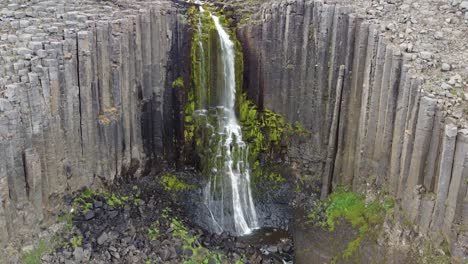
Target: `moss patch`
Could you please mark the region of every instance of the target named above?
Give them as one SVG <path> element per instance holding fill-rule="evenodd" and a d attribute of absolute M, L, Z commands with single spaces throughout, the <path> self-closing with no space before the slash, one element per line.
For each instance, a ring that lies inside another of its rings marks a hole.
<path fill-rule="evenodd" d="M 125 196 L 113 193 L 107 192 L 94 191 L 88 188 L 86 188 L 78 195 L 74 198 L 72 205 L 76 211 L 85 213 L 93 208 L 94 201 L 99 200 L 105 202 L 108 206 L 115 207 L 122 207 L 129 203 L 138 204 L 140 200 L 140 191 L 137 186 L 133 186 L 131 195 Z"/>
<path fill-rule="evenodd" d="M 172 87 L 175 88 L 184 88 L 184 82 L 182 78 L 183 77 L 178 77 L 177 79 L 172 82 Z"/>
<path fill-rule="evenodd" d="M 180 191 L 192 189 L 196 186 L 192 185 L 191 185 L 184 182 L 179 179 L 174 175 L 169 173 L 165 173 L 161 178 L 161 181 L 166 191 Z"/>
<path fill-rule="evenodd" d="M 347 260 L 356 253 L 363 239 L 367 237 L 372 233 L 377 233 L 380 229 L 383 223 L 385 213 L 393 209 L 393 203 L 387 200 L 366 202 L 364 195 L 355 192 L 347 191 L 346 189 L 340 188 L 329 196 L 327 200 L 319 203 L 309 215 L 309 221 L 320 227 L 327 228 L 332 232 L 335 228 L 337 223 L 342 219 L 348 221 L 352 226 L 358 230 L 358 234 L 357 238 L 349 242 L 342 255 L 345 260 Z"/>
<path fill-rule="evenodd" d="M 253 174 L 253 179 L 254 183 L 258 183 L 263 178 L 267 180 L 272 178 L 270 173 L 264 173 L 260 162 L 260 157 L 265 156 L 269 162 L 276 156 L 281 155 L 286 153 L 292 136 L 300 136 L 309 133 L 299 123 L 291 124 L 286 123 L 283 116 L 267 109 L 260 111 L 254 103 L 247 99 L 245 93 L 239 99 L 238 108 L 239 106 L 239 120 L 242 126 L 244 140 L 249 146 L 249 159 Z M 279 177 L 272 177 L 278 180 Z M 266 165 L 271 166 L 271 164 Z"/>

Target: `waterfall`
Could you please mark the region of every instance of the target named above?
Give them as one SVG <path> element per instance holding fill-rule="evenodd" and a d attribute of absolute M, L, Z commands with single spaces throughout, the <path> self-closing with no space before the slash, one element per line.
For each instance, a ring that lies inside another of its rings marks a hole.
<path fill-rule="evenodd" d="M 199 46 L 197 52 L 201 59 L 198 61 L 199 73 L 200 93 L 198 97 L 200 108 L 194 111 L 203 132 L 205 157 L 211 166 L 208 175 L 209 180 L 204 190 L 204 202 L 208 209 L 215 232 L 228 231 L 237 235 L 243 235 L 251 233 L 253 229 L 258 228 L 258 222 L 252 195 L 250 179 L 250 169 L 248 159 L 248 146 L 242 139 L 242 130 L 236 117 L 235 108 L 236 87 L 235 72 L 235 49 L 234 44 L 229 35 L 220 24 L 219 17 L 210 14 L 219 38 L 219 50 L 212 52 L 217 55 L 216 72 L 214 91 L 210 93 L 207 81 L 212 79 L 204 76 L 205 68 L 212 61 L 205 61 L 206 51 L 201 37 L 202 33 L 202 19 L 198 21 L 199 38 L 196 40 Z M 201 7 L 200 11 L 205 12 Z"/>

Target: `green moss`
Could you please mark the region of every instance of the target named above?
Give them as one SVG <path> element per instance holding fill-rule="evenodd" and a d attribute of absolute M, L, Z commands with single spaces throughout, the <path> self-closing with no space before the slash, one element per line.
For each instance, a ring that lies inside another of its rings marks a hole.
<path fill-rule="evenodd" d="M 307 134 L 307 132 L 298 122 L 292 125 L 287 123 L 283 116 L 267 109 L 259 111 L 255 104 L 248 100 L 244 92 L 238 101 L 239 115 L 239 120 L 242 126 L 243 137 L 245 142 L 249 145 L 249 159 L 252 169 L 255 183 L 258 183 L 261 177 L 265 180 L 271 179 L 270 175 L 263 173 L 259 160 L 261 154 L 271 158 L 280 152 L 289 145 L 292 136 L 298 136 Z"/>
<path fill-rule="evenodd" d="M 167 173 L 162 176 L 161 180 L 165 190 L 170 191 L 180 191 L 192 189 L 196 186 L 188 184 L 178 179 L 175 175 L 168 173 Z"/>
<path fill-rule="evenodd" d="M 213 53 L 216 49 L 213 47 L 214 43 L 213 37 L 217 35 L 215 26 L 208 12 L 199 13 L 195 8 L 191 8 L 188 13 L 190 13 L 189 20 L 194 32 L 192 40 L 191 55 L 192 73 L 191 71 L 192 80 L 191 85 L 186 92 L 187 95 L 184 110 L 184 139 L 188 147 L 187 153 L 194 151 L 192 145 L 197 128 L 198 130 L 194 114 L 196 109 L 201 109 L 204 105 L 209 104 L 213 88 L 211 61 Z M 202 23 L 199 25 L 199 20 Z"/>
<path fill-rule="evenodd" d="M 347 191 L 344 189 L 339 189 L 331 194 L 327 200 L 319 203 L 309 215 L 309 220 L 320 227 L 325 227 L 332 231 L 335 229 L 336 225 L 340 219 L 344 219 L 350 223 L 354 228 L 358 229 L 358 237 L 348 243 L 347 247 L 343 253 L 343 258 L 347 260 L 356 253 L 362 241 L 362 240 L 372 232 L 377 230 L 383 224 L 384 214 L 387 210 L 393 209 L 391 202 L 386 202 L 374 201 L 366 203 L 364 196 L 358 193 Z"/>
<path fill-rule="evenodd" d="M 310 26 L 309 31 L 309 39 L 310 41 L 314 41 L 315 37 L 315 31 L 313 26 Z"/>
<path fill-rule="evenodd" d="M 177 79 L 172 82 L 172 87 L 175 88 L 184 88 L 184 82 L 182 78 L 183 77 L 178 77 Z"/>

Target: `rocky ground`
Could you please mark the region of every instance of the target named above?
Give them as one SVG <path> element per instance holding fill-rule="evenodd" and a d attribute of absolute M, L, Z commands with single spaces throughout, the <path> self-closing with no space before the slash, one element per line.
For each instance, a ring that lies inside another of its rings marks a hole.
<path fill-rule="evenodd" d="M 459 125 L 466 127 L 467 123 L 468 77 L 468 45 L 467 37 L 468 29 L 468 1 L 454 0 L 432 0 L 424 1 L 406 0 L 364 1 L 352 1 L 358 13 L 371 23 L 379 24 L 382 32 L 390 42 L 412 56 L 409 64 L 414 68 L 417 75 L 424 80 L 423 89 L 431 93 L 439 99 L 439 106 L 443 108 L 446 114 L 458 120 Z"/>
<path fill-rule="evenodd" d="M 71 213 L 65 213 L 60 218 L 64 223 L 53 239 L 56 249 L 51 253 L 42 257 L 42 263 L 282 263 L 283 259 L 292 259 L 293 249 L 292 241 L 285 232 L 273 239 L 256 241 L 242 240 L 225 233 L 221 234 L 211 234 L 194 224 L 183 205 L 188 189 L 174 190 L 166 184 L 161 184 L 161 175 L 156 176 L 152 175 L 133 181 L 122 182 L 118 185 L 105 192 L 93 192 L 87 189 L 68 199 L 68 204 L 75 210 Z M 176 175 L 188 175 L 187 179 L 193 179 L 193 173 L 184 172 Z M 262 237 L 271 236 L 275 230 L 263 232 Z M 186 186 L 194 186 L 191 182 Z"/>

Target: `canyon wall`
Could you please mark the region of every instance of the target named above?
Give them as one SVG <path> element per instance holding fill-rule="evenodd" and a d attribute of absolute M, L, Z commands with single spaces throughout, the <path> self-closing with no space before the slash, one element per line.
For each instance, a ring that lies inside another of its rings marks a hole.
<path fill-rule="evenodd" d="M 468 167 L 468 131 L 457 117 L 447 107 L 451 101 L 436 94 L 427 92 L 432 84 L 423 77 L 414 61 L 414 55 L 403 51 L 382 33 L 383 27 L 374 21 L 366 20 L 349 7 L 315 1 L 294 0 L 277 2 L 263 6 L 260 12 L 238 29 L 238 36 L 243 44 L 246 69 L 244 82 L 250 98 L 261 106 L 284 114 L 289 122 L 300 121 L 311 133 L 310 137 L 293 148 L 291 160 L 306 164 L 302 172 L 310 177 L 320 179 L 322 188 L 322 199 L 339 184 L 351 185 L 354 190 L 365 191 L 373 187 L 395 198 L 401 207 L 400 217 L 414 223 L 422 234 L 431 234 L 437 237 L 442 232 L 449 243 L 455 256 L 466 257 L 468 236 L 466 227 L 468 223 L 468 198 L 467 189 Z M 421 52 L 418 56 L 424 58 L 428 55 Z"/>
<path fill-rule="evenodd" d="M 121 1 L 117 2 L 73 1 L 56 0 L 52 1 L 9 1 L 0 3 L 0 230 L 0 249 L 4 249 L 8 241 L 18 241 L 31 238 L 50 219 L 51 213 L 57 213 L 62 205 L 62 196 L 85 186 L 98 186 L 112 182 L 118 175 L 141 175 L 155 160 L 175 160 L 178 152 L 175 146 L 180 131 L 179 100 L 171 82 L 180 76 L 189 79 L 189 66 L 179 67 L 179 65 L 190 65 L 189 53 L 191 40 L 189 30 L 175 5 L 164 1 L 129 2 Z"/>

